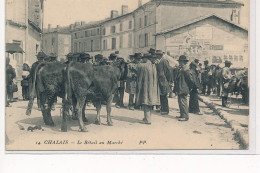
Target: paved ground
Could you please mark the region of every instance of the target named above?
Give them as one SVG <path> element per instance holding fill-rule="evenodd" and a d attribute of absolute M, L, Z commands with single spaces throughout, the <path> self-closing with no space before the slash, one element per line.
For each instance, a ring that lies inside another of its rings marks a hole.
<path fill-rule="evenodd" d="M 83 133 L 78 131 L 78 125 L 77 121 L 72 120 L 68 122 L 69 130 L 65 133 L 60 131 L 61 120 L 60 113 L 61 104 L 60 99 L 56 106 L 56 110 L 52 112 L 53 118 L 56 125 L 55 127 L 44 126 L 41 114 L 36 108 L 35 102 L 30 118 L 25 115 L 27 105 L 27 101 L 21 101 L 12 103 L 12 107 L 6 109 L 6 133 L 12 143 L 6 146 L 6 150 L 92 150 L 109 149 L 113 150 L 122 149 L 239 149 L 239 145 L 234 139 L 234 133 L 220 117 L 216 115 L 200 101 L 202 115 L 198 115 L 190 114 L 190 120 L 187 122 L 179 122 L 176 117 L 179 116 L 177 98 L 169 99 L 170 107 L 170 113 L 167 117 L 153 111 L 152 120 L 152 125 L 144 125 L 138 122 L 143 119 L 143 112 L 137 110 L 133 111 L 126 109 L 118 109 L 113 106 L 112 111 L 114 126 L 111 127 L 106 125 L 106 112 L 103 106 L 101 113 L 102 117 L 101 120 L 103 124 L 99 126 L 94 124 L 95 116 L 96 112 L 93 106 L 88 106 L 86 111 L 90 121 L 86 124 L 89 132 Z M 27 131 L 27 127 L 37 125 L 41 125 L 44 130 Z M 125 93 L 125 106 L 127 103 L 128 95 Z"/>

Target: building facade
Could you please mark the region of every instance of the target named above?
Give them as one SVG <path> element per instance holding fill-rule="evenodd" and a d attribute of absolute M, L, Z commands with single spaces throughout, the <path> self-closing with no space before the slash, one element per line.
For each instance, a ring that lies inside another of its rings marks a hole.
<path fill-rule="evenodd" d="M 23 49 L 24 53 L 22 54 L 19 53 L 9 54 L 6 53 L 6 56 L 9 56 L 11 65 L 15 68 L 16 72 L 16 79 L 18 83 L 22 80 L 22 67 L 23 63 L 27 63 L 30 65 L 36 61 L 36 54 L 40 51 L 41 47 L 42 20 L 43 14 L 43 0 L 6 0 L 6 43 L 15 43 Z M 21 90 L 19 87 L 19 93 Z M 18 85 L 20 88 L 19 84 Z"/>
<path fill-rule="evenodd" d="M 59 61 L 65 61 L 66 59 L 66 55 L 71 52 L 71 35 L 69 27 L 65 27 L 61 28 L 58 26 L 55 28 L 51 28 L 51 25 L 48 25 L 48 29 L 44 31 L 43 36 L 43 50 L 48 56 L 50 53 L 54 53 L 58 56 L 57 59 Z"/>
<path fill-rule="evenodd" d="M 110 18 L 99 22 L 98 23 L 101 32 L 99 36 L 100 46 L 100 51 L 89 51 L 95 53 L 101 53 L 107 56 L 116 49 L 125 57 L 136 52 L 146 53 L 150 48 L 166 50 L 166 48 L 158 44 L 157 38 L 157 34 L 172 28 L 184 25 L 184 24 L 201 17 L 215 14 L 216 15 L 225 20 L 239 25 L 240 21 L 240 9 L 243 4 L 230 0 L 158 0 L 152 0 L 142 5 L 140 0 L 139 2 L 138 8 L 131 12 L 128 12 L 122 5 L 122 14 L 119 16 L 117 11 L 113 10 L 112 9 Z M 72 30 L 73 35 L 77 32 L 85 30 L 80 28 L 76 31 Z M 131 27 L 130 29 L 130 21 L 132 22 Z M 76 47 L 76 44 L 71 46 Z"/>
<path fill-rule="evenodd" d="M 156 37 L 158 48 L 165 51 L 172 55 L 179 55 L 184 54 L 189 56 L 191 60 L 196 58 L 202 61 L 209 60 L 210 63 L 215 64 L 224 63 L 225 59 L 231 61 L 234 67 L 248 67 L 249 61 L 248 38 L 248 30 L 234 23 L 232 23 L 218 16 L 214 15 L 209 15 L 192 20 L 188 23 L 181 26 L 177 26 L 157 34 Z"/>
<path fill-rule="evenodd" d="M 119 55 L 127 59 L 130 54 L 133 54 L 134 36 L 134 31 L 133 33 L 134 27 L 134 22 L 133 13 L 128 13 L 127 6 L 122 6 L 122 15 L 118 17 L 118 12 L 116 11 L 111 11 L 111 18 L 103 22 L 102 23 L 101 29 L 102 33 L 102 43 L 101 41 L 102 48 L 101 52 L 104 56 L 108 57 L 111 53 L 113 53 L 117 50 L 119 50 Z"/>

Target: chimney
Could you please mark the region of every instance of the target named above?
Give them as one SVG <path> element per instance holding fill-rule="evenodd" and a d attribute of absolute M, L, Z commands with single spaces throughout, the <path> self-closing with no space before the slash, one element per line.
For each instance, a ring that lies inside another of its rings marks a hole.
<path fill-rule="evenodd" d="M 73 30 L 74 29 L 74 25 L 72 23 L 70 26 L 70 30 Z"/>
<path fill-rule="evenodd" d="M 84 26 L 86 24 L 85 21 L 81 21 L 81 26 Z"/>
<path fill-rule="evenodd" d="M 116 10 L 112 10 L 111 13 L 111 18 L 119 17 L 118 16 L 118 11 Z"/>
<path fill-rule="evenodd" d="M 51 30 L 51 24 L 48 24 L 48 32 L 52 31 Z"/>
<path fill-rule="evenodd" d="M 240 24 L 240 11 L 238 9 L 234 9 L 233 11 L 232 9 L 231 20 L 231 21 L 237 24 Z"/>
<path fill-rule="evenodd" d="M 61 26 L 57 25 L 57 31 L 59 31 L 60 27 Z"/>
<path fill-rule="evenodd" d="M 122 15 L 124 15 L 128 13 L 128 6 L 126 5 L 122 5 Z"/>
<path fill-rule="evenodd" d="M 142 6 L 142 0 L 138 0 L 138 8 Z"/>

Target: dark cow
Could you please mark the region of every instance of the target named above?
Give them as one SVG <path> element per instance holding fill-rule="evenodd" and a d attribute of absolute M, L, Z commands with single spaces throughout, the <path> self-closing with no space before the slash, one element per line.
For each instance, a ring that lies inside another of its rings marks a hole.
<path fill-rule="evenodd" d="M 51 63 L 45 62 L 38 64 L 34 74 L 34 80 L 32 90 L 30 96 L 30 101 L 29 101 L 26 113 L 28 115 L 32 114 L 31 113 L 32 108 L 34 100 L 34 95 L 35 91 L 38 93 L 37 98 L 39 97 L 40 101 L 40 104 L 44 122 L 47 125 L 54 126 L 54 123 L 51 116 L 51 109 L 54 102 L 56 101 L 57 97 L 59 97 L 64 98 L 65 94 L 64 76 L 64 72 L 63 72 L 66 66 L 65 64 L 58 62 L 53 62 Z"/>
<path fill-rule="evenodd" d="M 72 62 L 68 67 L 66 73 L 67 77 L 66 82 L 66 92 L 68 103 L 64 105 L 65 114 L 63 114 L 62 131 L 67 131 L 66 116 L 70 104 L 72 103 L 75 107 L 79 121 L 80 131 L 84 132 L 87 131 L 84 125 L 83 121 L 86 102 L 91 101 L 93 102 L 97 109 L 96 124 L 100 124 L 100 118 L 101 102 L 105 102 L 107 111 L 107 122 L 109 126 L 113 125 L 110 115 L 111 113 L 111 106 L 114 94 L 117 90 L 118 86 L 117 84 L 119 80 L 125 77 L 126 64 L 123 62 L 114 63 L 113 65 L 95 66 L 89 63 L 83 64 Z"/>

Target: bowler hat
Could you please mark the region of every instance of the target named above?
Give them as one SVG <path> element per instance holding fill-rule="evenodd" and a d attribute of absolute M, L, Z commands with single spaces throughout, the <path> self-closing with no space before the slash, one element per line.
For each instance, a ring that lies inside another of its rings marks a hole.
<path fill-rule="evenodd" d="M 189 61 L 189 59 L 184 55 L 182 55 L 180 56 L 178 61 Z"/>
<path fill-rule="evenodd" d="M 147 51 L 152 54 L 156 52 L 156 50 L 152 48 L 149 49 L 151 50 Z"/>
<path fill-rule="evenodd" d="M 207 59 L 206 61 L 205 59 L 204 64 L 207 63 L 208 65 L 209 61 Z"/>
<path fill-rule="evenodd" d="M 134 56 L 134 58 L 139 59 L 143 58 L 142 57 L 142 54 L 140 53 L 135 53 Z"/>
<path fill-rule="evenodd" d="M 114 53 L 111 53 L 109 57 L 109 60 L 115 60 L 117 57 L 118 56 Z"/>
<path fill-rule="evenodd" d="M 195 59 L 194 61 L 195 63 L 199 63 L 199 59 Z"/>
<path fill-rule="evenodd" d="M 81 53 L 80 52 L 80 56 L 79 54 L 80 58 L 85 59 L 90 59 L 90 55 L 87 53 L 83 53 L 85 52 Z"/>
<path fill-rule="evenodd" d="M 95 59 L 102 60 L 103 59 L 103 55 L 101 54 L 97 54 L 96 56 L 95 54 Z"/>
<path fill-rule="evenodd" d="M 226 60 L 225 63 L 226 64 L 232 64 L 231 61 Z"/>
<path fill-rule="evenodd" d="M 197 64 L 195 62 L 191 62 L 190 65 L 190 67 L 194 66 L 197 67 Z"/>
<path fill-rule="evenodd" d="M 48 56 L 42 51 L 37 54 L 37 58 L 45 58 L 43 57 Z"/>

